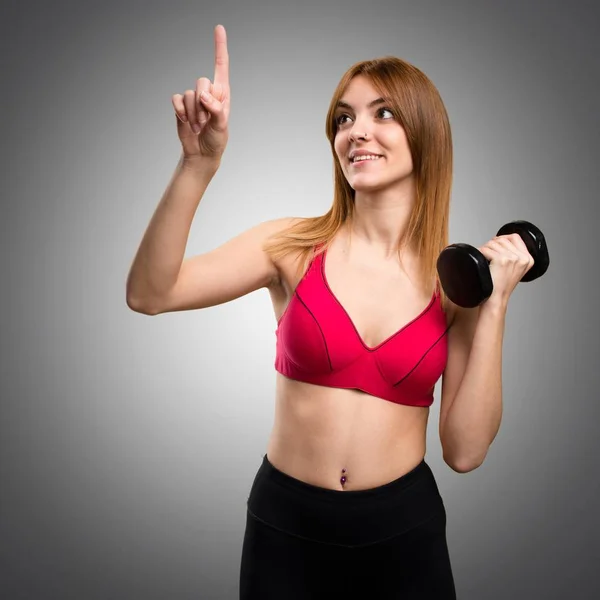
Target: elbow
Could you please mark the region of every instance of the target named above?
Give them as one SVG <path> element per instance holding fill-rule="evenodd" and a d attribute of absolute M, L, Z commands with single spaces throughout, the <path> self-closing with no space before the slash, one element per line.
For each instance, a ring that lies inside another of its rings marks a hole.
<path fill-rule="evenodd" d="M 457 473 L 462 474 L 468 473 L 475 470 L 483 463 L 483 459 L 476 459 L 478 460 L 463 458 L 451 458 L 445 455 L 443 457 L 444 461 L 451 469 Z"/>
<path fill-rule="evenodd" d="M 126 296 L 126 303 L 129 309 L 133 311 L 138 313 L 143 314 L 150 316 L 154 316 L 159 315 L 161 311 L 156 307 L 146 301 L 141 300 L 128 294 Z"/>

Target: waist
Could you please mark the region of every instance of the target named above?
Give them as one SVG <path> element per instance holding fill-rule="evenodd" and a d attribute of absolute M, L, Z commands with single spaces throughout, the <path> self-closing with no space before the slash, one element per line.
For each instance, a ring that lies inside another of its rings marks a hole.
<path fill-rule="evenodd" d="M 429 408 L 397 405 L 361 392 L 316 386 L 282 378 L 277 385 L 275 420 L 268 446 L 267 453 L 273 465 L 297 479 L 325 488 L 350 491 L 364 489 L 384 484 L 411 470 L 424 458 L 426 450 L 426 432 Z M 341 482 L 342 475 L 347 477 L 343 486 Z"/>
<path fill-rule="evenodd" d="M 279 530 L 323 543 L 350 546 L 363 546 L 405 533 L 426 522 L 434 516 L 441 514 L 445 517 L 444 505 L 432 471 L 424 459 L 408 472 L 381 486 L 357 491 L 336 491 L 305 483 L 276 468 L 265 454 L 252 486 L 247 503 L 248 509 L 252 516 Z"/>

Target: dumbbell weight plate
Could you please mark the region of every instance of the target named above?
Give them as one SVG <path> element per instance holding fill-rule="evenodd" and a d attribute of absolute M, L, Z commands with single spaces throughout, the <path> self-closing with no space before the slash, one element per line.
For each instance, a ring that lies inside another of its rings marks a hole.
<path fill-rule="evenodd" d="M 438 258 L 437 269 L 441 284 L 449 299 L 460 307 L 472 308 L 477 306 L 490 296 L 493 290 L 493 284 L 489 268 L 489 263 L 483 254 L 473 246 L 462 243 L 456 243 L 445 248 Z"/>
<path fill-rule="evenodd" d="M 529 222 L 521 220 L 517 220 L 506 224 L 498 230 L 497 236 L 506 235 L 517 233 L 523 240 L 535 263 L 529 271 L 522 277 L 521 282 L 529 282 L 541 276 L 547 271 L 549 264 L 549 256 L 546 241 L 544 235 L 536 226 Z"/>

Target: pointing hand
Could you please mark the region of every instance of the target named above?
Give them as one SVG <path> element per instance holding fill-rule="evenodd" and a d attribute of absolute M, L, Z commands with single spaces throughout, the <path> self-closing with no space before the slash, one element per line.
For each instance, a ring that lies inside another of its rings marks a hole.
<path fill-rule="evenodd" d="M 220 159 L 225 149 L 228 138 L 228 120 L 230 109 L 229 65 L 226 32 L 222 25 L 216 25 L 214 32 L 215 54 L 215 70 L 213 83 L 206 77 L 197 78 L 195 90 L 186 90 L 184 94 L 176 94 L 171 97 L 177 119 L 177 132 L 182 145 L 184 159 L 191 160 L 202 158 Z"/>

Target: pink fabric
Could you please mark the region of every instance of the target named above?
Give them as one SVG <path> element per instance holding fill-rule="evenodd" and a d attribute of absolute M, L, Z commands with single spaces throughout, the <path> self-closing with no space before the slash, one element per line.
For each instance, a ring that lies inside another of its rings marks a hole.
<path fill-rule="evenodd" d="M 430 302 L 420 315 L 375 347 L 368 347 L 360 337 L 352 321 L 329 287 L 324 270 L 325 252 L 315 257 L 297 287 L 277 326 L 275 369 L 288 378 L 323 386 L 358 389 L 379 398 L 400 404 L 429 407 L 433 402 L 434 386 L 442 374 L 447 362 L 447 326 L 437 289 Z"/>

